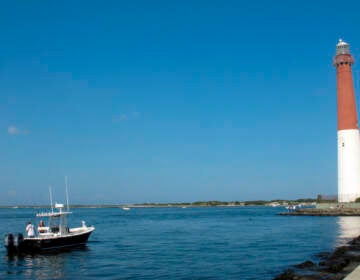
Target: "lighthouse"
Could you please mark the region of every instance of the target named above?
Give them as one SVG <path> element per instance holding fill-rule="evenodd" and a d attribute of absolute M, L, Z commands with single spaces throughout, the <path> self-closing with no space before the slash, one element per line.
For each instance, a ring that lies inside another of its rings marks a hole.
<path fill-rule="evenodd" d="M 354 59 L 350 52 L 349 44 L 340 39 L 336 47 L 336 54 L 334 60 L 334 66 L 336 67 L 337 85 L 337 104 L 338 122 L 337 126 L 338 150 L 338 202 L 354 202 L 360 195 L 360 140 L 354 88 L 351 68 L 354 63 Z"/>

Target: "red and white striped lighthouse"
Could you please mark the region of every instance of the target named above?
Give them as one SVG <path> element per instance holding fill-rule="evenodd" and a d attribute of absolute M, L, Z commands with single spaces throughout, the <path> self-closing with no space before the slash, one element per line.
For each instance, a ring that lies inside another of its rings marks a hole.
<path fill-rule="evenodd" d="M 351 67 L 354 62 L 354 59 L 350 52 L 348 44 L 340 39 L 336 47 L 336 55 L 334 59 L 334 66 L 336 67 L 337 81 L 337 99 L 338 121 L 338 202 L 353 202 L 356 198 L 360 197 L 360 138 L 358 126 L 358 120 Z"/>

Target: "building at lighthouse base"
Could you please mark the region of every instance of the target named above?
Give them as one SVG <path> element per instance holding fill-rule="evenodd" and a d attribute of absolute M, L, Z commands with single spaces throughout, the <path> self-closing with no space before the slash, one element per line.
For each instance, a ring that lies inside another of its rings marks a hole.
<path fill-rule="evenodd" d="M 347 129 L 345 130 L 339 130 L 338 133 L 338 202 L 353 202 L 360 197 L 360 135 L 358 129 Z"/>

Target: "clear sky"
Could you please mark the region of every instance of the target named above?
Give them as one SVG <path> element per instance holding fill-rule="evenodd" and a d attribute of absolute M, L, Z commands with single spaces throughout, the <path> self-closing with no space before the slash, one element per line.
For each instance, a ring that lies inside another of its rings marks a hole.
<path fill-rule="evenodd" d="M 348 1 L 343 5 L 338 1 L 144 1 L 15 1 L 1 1 L 0 19 L 0 204 L 29 204 L 48 203 L 48 185 L 52 186 L 56 201 L 65 201 L 64 177 L 68 175 L 70 199 L 72 203 L 118 203 L 173 202 L 205 200 L 242 200 L 315 197 L 319 194 L 337 194 L 336 93 L 336 79 L 332 61 L 338 39 L 342 38 L 351 45 L 351 51 L 358 62 L 353 68 L 356 90 L 359 91 L 360 48 L 359 21 L 360 1 Z"/>

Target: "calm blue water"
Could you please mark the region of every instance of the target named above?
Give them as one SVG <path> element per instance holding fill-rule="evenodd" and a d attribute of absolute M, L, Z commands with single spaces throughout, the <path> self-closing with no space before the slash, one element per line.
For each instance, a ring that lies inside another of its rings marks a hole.
<path fill-rule="evenodd" d="M 284 208 L 256 207 L 233 207 L 215 208 L 141 208 L 125 211 L 119 208 L 95 209 L 75 209 L 70 222 L 71 227 L 80 225 L 82 218 L 96 228 L 86 248 L 64 253 L 10 258 L 6 256 L 5 249 L 1 246 L 0 279 L 174 279 L 270 279 L 289 266 L 310 259 L 316 259 L 315 255 L 320 252 L 329 251 L 360 234 L 360 217 L 286 217 L 275 215 Z M 34 221 L 34 209 L 22 209 L 0 209 L 0 232 L 2 236 L 8 232 L 22 232 L 28 219 Z"/>

